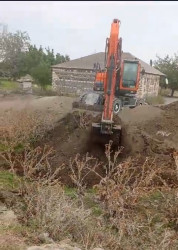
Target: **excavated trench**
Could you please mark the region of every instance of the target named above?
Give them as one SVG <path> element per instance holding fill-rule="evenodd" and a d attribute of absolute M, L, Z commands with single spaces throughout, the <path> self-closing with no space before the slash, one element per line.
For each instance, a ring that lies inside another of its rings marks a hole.
<path fill-rule="evenodd" d="M 121 124 L 122 128 L 122 136 L 121 145 L 117 145 L 123 147 L 122 153 L 118 156 L 118 161 L 121 162 L 130 156 L 135 158 L 142 157 L 143 161 L 147 157 L 155 157 L 159 163 L 172 161 L 172 155 L 178 148 L 178 134 L 177 136 L 178 120 L 177 114 L 178 108 L 178 101 L 173 105 L 168 105 L 162 108 L 152 107 L 152 114 L 155 112 L 155 116 L 149 118 L 149 120 L 139 119 L 132 121 L 125 122 L 118 117 L 114 117 L 115 124 Z M 90 113 L 82 113 L 77 111 L 72 113 L 68 113 L 63 119 L 58 122 L 54 129 L 48 132 L 45 137 L 40 143 L 40 145 L 48 144 L 54 148 L 55 154 L 50 163 L 54 170 L 63 164 L 65 167 L 60 173 L 60 178 L 62 183 L 69 186 L 73 186 L 70 175 L 70 165 L 72 161 L 78 153 L 80 155 L 78 159 L 82 159 L 88 152 L 88 156 L 93 156 L 96 160 L 90 160 L 91 167 L 97 161 L 102 163 L 99 167 L 95 169 L 99 175 L 104 176 L 105 174 L 105 167 L 108 161 L 105 152 L 105 144 L 103 144 L 93 143 L 93 135 L 91 132 L 91 126 L 92 122 L 99 122 L 101 118 L 101 114 L 94 116 Z M 100 179 L 96 174 L 90 173 L 85 181 L 87 186 L 92 186 L 98 183 Z M 139 111 L 142 117 L 143 110 L 142 106 L 135 109 L 134 119 L 137 114 L 139 118 Z M 169 134 L 169 136 L 163 136 L 163 132 Z M 112 149 L 114 154 L 116 147 Z M 130 110 L 127 112 L 134 112 L 134 110 Z M 151 112 L 150 107 L 147 112 Z M 148 116 L 144 113 L 145 118 Z M 128 114 L 130 118 L 132 116 Z"/>

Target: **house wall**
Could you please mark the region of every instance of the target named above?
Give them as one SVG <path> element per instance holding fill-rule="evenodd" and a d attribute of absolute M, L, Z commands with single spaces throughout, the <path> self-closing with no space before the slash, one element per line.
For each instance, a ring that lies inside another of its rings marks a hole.
<path fill-rule="evenodd" d="M 138 91 L 138 96 L 142 98 L 146 96 L 157 96 L 159 91 L 159 86 L 160 76 L 151 74 L 145 74 L 143 75 L 145 76 L 141 77 Z"/>
<path fill-rule="evenodd" d="M 95 73 L 91 70 L 86 70 L 58 69 L 52 69 L 52 85 L 54 90 L 60 93 L 65 94 L 70 94 L 79 95 L 85 92 L 92 90 L 95 77 Z M 140 78 L 140 83 L 138 91 L 138 95 L 141 99 L 147 95 L 152 96 L 156 96 L 158 95 L 159 87 L 159 82 L 160 76 L 151 74 L 144 74 L 144 76 Z"/>
<path fill-rule="evenodd" d="M 58 92 L 63 94 L 68 93 L 78 95 L 83 94 L 81 93 L 85 92 L 89 91 L 93 89 L 93 85 L 95 77 L 95 73 L 91 70 L 79 70 L 57 69 L 53 69 L 52 72 L 52 85 L 54 90 Z"/>

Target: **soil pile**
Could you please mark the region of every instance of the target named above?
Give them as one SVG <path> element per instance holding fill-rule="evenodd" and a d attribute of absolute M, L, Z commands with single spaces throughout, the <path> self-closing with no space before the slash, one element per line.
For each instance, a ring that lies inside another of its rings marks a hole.
<path fill-rule="evenodd" d="M 148 156 L 151 155 L 168 155 L 174 151 L 178 150 L 178 102 L 176 102 L 171 104 L 159 107 L 151 108 L 158 109 L 162 112 L 156 116 L 155 116 L 148 120 L 148 115 L 145 111 L 144 118 L 145 116 L 145 122 L 144 120 L 140 122 L 135 123 L 131 123 L 131 122 L 124 127 L 124 133 L 123 138 L 125 147 L 133 154 L 144 154 Z"/>

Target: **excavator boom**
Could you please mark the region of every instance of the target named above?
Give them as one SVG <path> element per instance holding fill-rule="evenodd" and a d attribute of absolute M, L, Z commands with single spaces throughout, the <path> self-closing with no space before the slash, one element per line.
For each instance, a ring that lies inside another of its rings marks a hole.
<path fill-rule="evenodd" d="M 108 41 L 108 48 L 107 63 L 106 68 L 107 66 L 106 76 L 106 80 L 105 99 L 104 110 L 102 119 L 106 121 L 111 121 L 112 119 L 113 100 L 115 95 L 116 76 L 116 72 L 118 65 L 118 49 L 119 43 L 118 45 L 119 27 L 119 20 L 115 19 L 112 24 L 111 27 L 110 37 Z"/>
<path fill-rule="evenodd" d="M 104 108 L 103 110 L 101 124 L 92 124 L 93 128 L 98 127 L 96 128 L 100 127 L 100 132 L 103 134 L 112 134 L 113 132 L 113 104 L 115 96 L 116 81 L 117 73 L 121 66 L 121 53 L 119 53 L 121 50 L 121 43 L 119 39 L 119 30 L 120 22 L 118 19 L 114 19 L 111 25 L 110 37 L 107 39 L 106 44 L 106 56 L 105 54 L 106 62 L 106 77 L 104 87 L 104 95 L 105 99 L 104 104 Z M 120 130 L 121 128 L 119 125 L 118 129 Z M 115 129 L 117 129 L 116 126 Z"/>

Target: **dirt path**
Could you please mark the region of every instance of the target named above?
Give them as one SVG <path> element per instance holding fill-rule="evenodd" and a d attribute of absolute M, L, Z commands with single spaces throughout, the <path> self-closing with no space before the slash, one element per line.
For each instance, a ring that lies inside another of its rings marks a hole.
<path fill-rule="evenodd" d="M 10 109 L 15 110 L 29 109 L 32 110 L 36 111 L 49 112 L 53 114 L 56 121 L 60 119 L 66 114 L 72 110 L 72 103 L 74 99 L 71 97 L 58 96 L 42 97 L 31 95 L 11 95 L 4 97 L 0 97 L 0 111 L 6 111 Z"/>
<path fill-rule="evenodd" d="M 176 101 L 178 101 L 178 98 L 174 97 L 164 97 L 165 103 L 165 105 L 172 103 Z"/>

